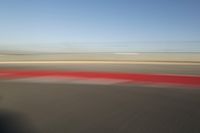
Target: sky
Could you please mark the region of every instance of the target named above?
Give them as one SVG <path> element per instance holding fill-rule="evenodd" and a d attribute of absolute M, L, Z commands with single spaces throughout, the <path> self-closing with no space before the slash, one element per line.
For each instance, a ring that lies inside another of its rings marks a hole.
<path fill-rule="evenodd" d="M 97 52 L 106 51 L 143 51 L 179 51 L 200 52 L 200 0 L 0 0 L 0 50 L 25 50 L 48 51 L 68 51 L 66 52 L 75 51 Z"/>

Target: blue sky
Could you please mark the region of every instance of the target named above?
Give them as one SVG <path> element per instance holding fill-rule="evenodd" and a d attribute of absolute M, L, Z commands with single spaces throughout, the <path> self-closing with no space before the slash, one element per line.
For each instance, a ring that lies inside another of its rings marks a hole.
<path fill-rule="evenodd" d="M 5 49 L 44 50 L 57 51 L 62 50 L 97 51 L 121 50 L 128 51 L 177 51 L 200 51 L 200 1 L 198 0 L 0 0 L 0 48 Z M 96 42 L 94 43 L 86 43 L 88 42 Z M 116 44 L 112 42 L 117 42 Z"/>

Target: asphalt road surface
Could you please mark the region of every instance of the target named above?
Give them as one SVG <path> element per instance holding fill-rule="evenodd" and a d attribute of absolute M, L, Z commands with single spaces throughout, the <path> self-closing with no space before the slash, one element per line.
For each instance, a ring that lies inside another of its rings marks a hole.
<path fill-rule="evenodd" d="M 39 83 L 17 82 L 11 82 L 0 80 L 0 127 L 4 127 L 9 132 L 54 133 L 200 133 L 200 89 L 168 87 L 129 85 L 103 85 L 75 84 Z M 132 65 L 91 64 L 61 65 L 55 64 L 53 65 L 26 65 L 10 66 L 6 65 L 0 66 L 1 69 L 34 69 L 63 70 L 74 71 L 79 70 L 84 71 L 88 70 L 93 71 L 112 71 L 138 73 L 157 73 L 176 74 L 199 75 L 200 73 L 198 64 L 194 66 L 186 65 Z"/>

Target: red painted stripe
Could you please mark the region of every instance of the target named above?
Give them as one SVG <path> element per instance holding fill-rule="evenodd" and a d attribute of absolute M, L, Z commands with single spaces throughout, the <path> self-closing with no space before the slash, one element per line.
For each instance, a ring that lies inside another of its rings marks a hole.
<path fill-rule="evenodd" d="M 21 78 L 32 77 L 47 76 L 66 77 L 71 77 L 86 78 L 105 79 L 113 79 L 126 80 L 130 82 L 134 82 L 153 83 L 157 83 L 174 84 L 183 85 L 196 86 L 200 87 L 200 76 L 196 76 L 178 75 L 174 75 L 154 74 L 145 74 L 125 73 L 121 73 L 101 72 L 82 72 L 56 71 L 44 71 L 16 70 L 4 70 L 0 71 L 0 77 L 3 78 Z"/>

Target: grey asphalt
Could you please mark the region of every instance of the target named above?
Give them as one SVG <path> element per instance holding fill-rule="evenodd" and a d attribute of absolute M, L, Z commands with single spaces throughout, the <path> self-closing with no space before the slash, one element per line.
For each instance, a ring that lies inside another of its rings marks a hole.
<path fill-rule="evenodd" d="M 200 64 L 191 65 L 179 64 L 147 64 L 124 64 L 118 63 L 120 64 L 92 64 L 94 63 L 88 64 L 79 63 L 71 64 L 55 64 L 57 63 L 53 64 L 7 64 L 0 64 L 0 68 L 1 70 L 8 69 L 28 70 L 51 70 L 70 71 L 90 71 L 117 72 L 136 73 L 151 73 L 170 74 L 174 74 L 193 75 L 200 75 Z"/>
<path fill-rule="evenodd" d="M 190 88 L 160 87 L 129 85 L 94 85 L 72 84 L 59 84 L 11 82 L 1 80 L 0 83 L 0 126 L 6 125 L 7 130 L 14 132 L 53 133 L 200 133 L 200 91 L 198 88 L 194 89 Z M 105 65 L 94 65 L 95 66 L 83 65 L 78 66 L 72 65 L 54 65 L 57 67 L 49 66 L 46 69 L 59 70 L 88 70 L 103 71 L 134 72 L 156 73 L 185 74 L 199 74 L 199 68 L 195 66 L 181 66 L 137 65 L 128 66 Z M 46 66 L 15 66 L 16 69 L 45 69 L 45 67 Z M 6 69 L 6 66 L 1 66 L 0 69 Z M 12 66 L 7 66 L 7 68 L 12 68 Z"/>
<path fill-rule="evenodd" d="M 23 128 L 33 128 L 30 130 L 39 133 L 115 133 L 174 133 L 200 133 L 200 91 L 198 90 L 169 88 L 129 86 L 122 86 L 118 85 L 112 86 L 92 85 L 54 84 L 42 84 L 20 83 L 15 83 L 1 82 L 1 87 L 0 91 L 1 95 L 1 110 L 15 113 L 14 119 L 18 120 L 19 116 L 24 117 L 24 121 L 21 121 L 24 126 Z"/>

